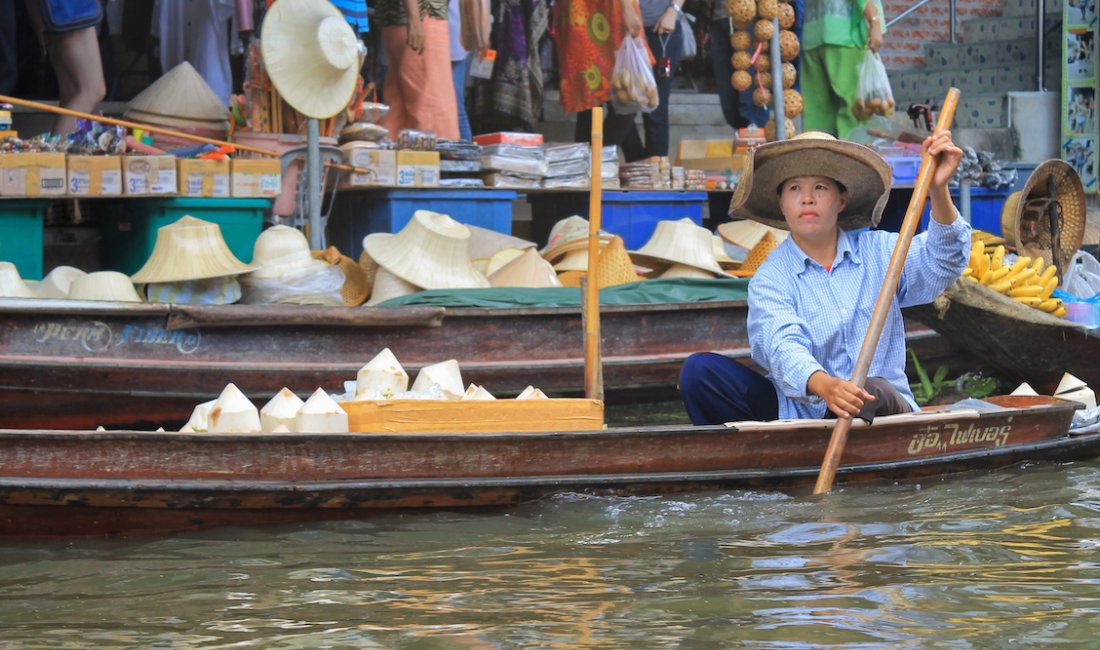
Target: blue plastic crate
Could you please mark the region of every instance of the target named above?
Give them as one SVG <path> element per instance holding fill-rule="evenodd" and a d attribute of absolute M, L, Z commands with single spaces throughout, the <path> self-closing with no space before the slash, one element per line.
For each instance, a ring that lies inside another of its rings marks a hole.
<path fill-rule="evenodd" d="M 248 263 L 252 258 L 254 244 L 262 229 L 263 218 L 271 205 L 270 199 L 254 198 L 131 198 L 109 202 L 100 213 L 102 264 L 103 269 L 120 271 L 129 275 L 138 271 L 148 259 L 155 245 L 158 229 L 189 215 L 198 219 L 218 224 L 224 240 L 232 253 L 243 262 Z"/>
<path fill-rule="evenodd" d="M 602 204 L 602 229 L 622 237 L 627 250 L 635 250 L 643 246 L 652 235 L 658 222 L 664 220 L 678 220 L 688 216 L 696 225 L 702 226 L 704 217 L 710 212 L 707 192 L 621 191 L 608 191 L 603 193 Z"/>
<path fill-rule="evenodd" d="M 512 216 L 512 202 L 517 198 L 517 192 L 508 190 L 471 189 L 461 190 L 435 190 L 418 189 L 414 190 L 388 190 L 380 192 L 378 198 L 367 208 L 366 217 L 367 227 L 359 236 L 377 232 L 394 233 L 404 228 L 416 210 L 422 209 L 444 214 L 461 223 L 488 229 L 505 234 L 511 234 Z"/>
<path fill-rule="evenodd" d="M 2 200 L 0 204 L 0 261 L 7 261 L 14 264 L 23 279 L 37 280 L 42 278 L 43 264 L 43 229 L 45 212 L 51 200 Z"/>
<path fill-rule="evenodd" d="M 915 181 L 918 173 L 921 161 L 920 156 L 884 156 L 884 158 L 890 166 L 892 171 L 892 185 L 897 186 L 912 185 Z"/>

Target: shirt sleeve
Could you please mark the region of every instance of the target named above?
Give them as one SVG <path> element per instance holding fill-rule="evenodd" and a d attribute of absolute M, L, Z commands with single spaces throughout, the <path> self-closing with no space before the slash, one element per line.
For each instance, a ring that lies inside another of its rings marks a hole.
<path fill-rule="evenodd" d="M 749 284 L 749 311 L 747 320 L 752 359 L 767 371 L 770 378 L 783 394 L 791 399 L 806 401 L 812 398 L 807 392 L 807 380 L 813 373 L 824 368 L 812 355 L 812 342 L 807 324 L 796 311 L 793 288 L 780 280 L 780 273 L 764 274 L 758 273 Z"/>
<path fill-rule="evenodd" d="M 901 307 L 930 303 L 960 276 L 968 264 L 972 229 L 969 223 L 962 219 L 956 209 L 956 218 L 952 224 L 943 224 L 930 217 L 926 231 L 913 238 L 898 286 L 898 300 Z"/>

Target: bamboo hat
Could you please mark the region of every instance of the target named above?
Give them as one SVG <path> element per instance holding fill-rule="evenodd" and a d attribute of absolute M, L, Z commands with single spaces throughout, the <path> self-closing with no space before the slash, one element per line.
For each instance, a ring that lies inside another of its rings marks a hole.
<path fill-rule="evenodd" d="M 489 276 L 490 284 L 494 287 L 518 287 L 533 288 L 556 287 L 562 286 L 553 267 L 533 249 L 530 248 Z"/>
<path fill-rule="evenodd" d="M 636 272 L 630 256 L 626 250 L 622 238 L 614 236 L 606 246 L 601 247 L 596 273 L 596 287 L 605 288 L 643 280 Z M 588 271 L 568 271 L 559 275 L 559 279 L 563 286 L 579 287 L 581 278 L 586 275 Z"/>
<path fill-rule="evenodd" d="M 322 261 L 314 258 L 311 253 L 308 241 L 303 233 L 298 229 L 283 225 L 275 225 L 265 230 L 258 236 L 254 245 L 252 263 L 259 268 L 250 274 L 250 278 L 277 278 L 287 273 L 309 268 L 319 268 L 325 266 Z"/>
<path fill-rule="evenodd" d="M 750 251 L 756 246 L 766 233 L 771 233 L 777 244 L 782 242 L 789 234 L 787 230 L 782 230 L 755 221 L 744 219 L 739 219 L 719 224 L 716 229 L 719 236 L 726 241 L 730 243 Z"/>
<path fill-rule="evenodd" d="M 547 244 L 543 249 L 539 251 L 542 256 L 552 263 L 556 262 L 560 257 L 571 251 L 587 247 L 590 224 L 588 220 L 578 215 L 574 215 L 559 221 L 552 227 Z M 601 246 L 609 242 L 613 238 L 611 234 L 601 230 L 599 236 Z"/>
<path fill-rule="evenodd" d="M 371 279 L 365 269 L 355 261 L 348 257 L 341 254 L 335 246 L 329 246 L 325 251 L 313 251 L 311 256 L 338 268 L 344 274 L 344 283 L 341 289 L 341 296 L 345 306 L 359 306 L 371 295 Z"/>
<path fill-rule="evenodd" d="M 36 296 L 21 277 L 18 270 L 13 263 L 5 261 L 0 262 L 0 297 L 29 298 Z"/>
<path fill-rule="evenodd" d="M 229 127 L 229 109 L 189 62 L 185 61 L 174 67 L 130 101 L 124 115 L 127 119 L 169 126 L 186 127 L 199 127 L 225 132 Z"/>
<path fill-rule="evenodd" d="M 143 267 L 131 277 L 133 282 L 140 284 L 187 281 L 241 274 L 256 270 L 255 266 L 243 263 L 234 256 L 223 239 L 220 228 L 217 224 L 201 220 L 188 215 L 171 224 L 159 228 L 153 252 Z"/>
<path fill-rule="evenodd" d="M 741 262 L 730 257 L 725 247 L 725 241 L 718 235 L 711 236 L 711 242 L 716 261 L 722 269 L 736 268 L 740 266 Z"/>
<path fill-rule="evenodd" d="M 325 0 L 278 0 L 268 8 L 264 19 L 261 48 L 264 67 L 279 94 L 297 111 L 309 117 L 327 119 L 342 111 L 352 99 L 359 71 L 359 45 L 355 34 L 338 9 Z"/>
<path fill-rule="evenodd" d="M 775 237 L 769 232 L 765 234 L 749 253 L 745 260 L 739 268 L 732 270 L 726 272 L 737 277 L 751 277 L 772 251 L 776 249 L 778 245 Z"/>
<path fill-rule="evenodd" d="M 731 200 L 729 216 L 742 217 L 784 230 L 790 230 L 779 208 L 777 192 L 783 181 L 800 176 L 823 176 L 840 182 L 847 190 L 847 203 L 838 216 L 838 225 L 841 229 L 850 230 L 877 225 L 889 196 L 893 172 L 889 165 L 878 153 L 863 145 L 837 139 L 829 134 L 817 131 L 807 131 L 790 139 L 756 146 L 751 152 L 752 160 Z"/>
<path fill-rule="evenodd" d="M 468 249 L 469 257 L 473 260 L 486 259 L 491 258 L 494 254 L 503 249 L 518 249 L 523 250 L 536 247 L 535 243 L 524 239 L 485 228 L 473 225 L 465 224 L 470 233 Z"/>
<path fill-rule="evenodd" d="M 447 215 L 418 209 L 404 228 L 396 234 L 378 233 L 367 235 L 363 241 L 363 248 L 377 264 L 409 283 L 427 289 L 462 288 L 484 288 L 490 286 L 487 278 L 473 266 L 468 255 L 469 229 Z"/>
<path fill-rule="evenodd" d="M 694 267 L 711 273 L 712 277 L 723 273 L 714 255 L 710 231 L 697 225 L 689 217 L 678 220 L 667 220 L 659 221 L 652 235 L 645 245 L 636 251 L 631 252 L 631 256 L 640 264 L 657 268 L 677 264 Z"/>
<path fill-rule="evenodd" d="M 373 306 L 391 299 L 419 292 L 421 288 L 402 279 L 384 268 L 380 268 L 376 271 L 373 281 L 369 301 L 365 304 Z"/>
<path fill-rule="evenodd" d="M 488 277 L 509 263 L 522 255 L 525 249 L 513 248 L 504 248 L 495 252 L 487 259 L 472 259 L 474 266 L 480 271 Z"/>
<path fill-rule="evenodd" d="M 76 300 L 91 300 L 129 302 L 143 302 L 139 294 L 138 294 L 130 277 L 116 271 L 101 271 L 91 273 L 75 278 L 71 283 L 68 298 Z"/>
<path fill-rule="evenodd" d="M 1014 245 L 1020 255 L 1044 258 L 1047 263 L 1056 264 L 1060 270 L 1065 269 L 1082 243 L 1085 231 L 1086 209 L 1084 189 L 1079 176 L 1072 166 L 1058 158 L 1042 162 L 1029 176 L 1022 190 L 1011 194 L 1006 200 L 1001 213 L 1002 235 L 1009 245 Z M 1055 212 L 1056 226 L 1051 221 L 1051 207 Z"/>
<path fill-rule="evenodd" d="M 70 287 L 73 280 L 87 273 L 72 266 L 61 265 L 54 268 L 39 282 L 27 283 L 31 290 L 38 298 L 45 298 L 64 299 L 68 297 Z"/>

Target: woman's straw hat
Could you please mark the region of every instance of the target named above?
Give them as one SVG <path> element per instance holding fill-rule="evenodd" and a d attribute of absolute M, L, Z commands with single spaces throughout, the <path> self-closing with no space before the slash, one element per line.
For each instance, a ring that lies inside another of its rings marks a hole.
<path fill-rule="evenodd" d="M 229 109 L 191 64 L 185 61 L 170 70 L 130 101 L 123 117 L 128 119 L 151 124 L 189 128 L 197 128 L 224 133 L 229 129 Z"/>
<path fill-rule="evenodd" d="M 344 109 L 352 99 L 359 70 L 359 45 L 355 34 L 340 12 L 330 3 L 317 0 L 278 0 L 268 8 L 264 18 L 261 42 L 261 49 L 265 70 L 281 97 L 299 112 L 309 117 L 327 119 Z"/>
<path fill-rule="evenodd" d="M 731 275 L 738 277 L 749 277 L 753 276 L 758 268 L 768 256 L 778 245 L 775 237 L 768 231 L 753 248 L 739 268 L 734 270 L 726 271 Z"/>
<path fill-rule="evenodd" d="M 783 181 L 800 176 L 823 176 L 840 182 L 847 190 L 847 203 L 838 216 L 838 227 L 848 230 L 877 225 L 889 196 L 892 178 L 892 168 L 878 153 L 863 145 L 837 139 L 829 134 L 817 131 L 807 131 L 790 139 L 756 146 L 751 152 L 752 160 L 731 200 L 730 216 L 743 217 L 785 230 L 789 228 L 780 210 L 777 192 Z"/>
<path fill-rule="evenodd" d="M 590 225 L 587 219 L 576 214 L 559 221 L 552 227 L 546 247 L 539 251 L 542 256 L 552 263 L 556 262 L 559 257 L 571 251 L 587 247 Z M 601 245 L 608 243 L 613 235 L 601 230 L 599 236 Z"/>
<path fill-rule="evenodd" d="M 636 273 L 632 259 L 626 250 L 622 238 L 614 235 L 610 242 L 601 248 L 596 273 L 596 286 L 601 289 L 628 283 L 640 281 L 644 279 Z M 558 276 L 563 286 L 579 287 L 581 278 L 585 277 L 587 271 L 567 271 Z"/>
<path fill-rule="evenodd" d="M 407 282 L 384 268 L 379 268 L 375 274 L 367 306 L 373 306 L 391 299 L 419 292 L 422 288 Z"/>
<path fill-rule="evenodd" d="M 255 266 L 244 264 L 233 255 L 223 239 L 220 228 L 217 224 L 201 220 L 188 215 L 171 224 L 159 228 L 153 252 L 143 267 L 131 277 L 137 284 L 194 280 L 240 274 L 255 270 Z"/>
<path fill-rule="evenodd" d="M 658 268 L 674 264 L 690 266 L 712 273 L 711 277 L 724 273 L 715 258 L 711 239 L 712 235 L 710 231 L 697 225 L 688 218 L 677 220 L 664 220 L 658 222 L 653 234 L 644 246 L 630 254 L 641 265 Z"/>
<path fill-rule="evenodd" d="M 529 249 L 488 277 L 492 287 L 513 287 L 534 288 L 557 287 L 562 286 L 553 267 L 533 249 Z"/>
<path fill-rule="evenodd" d="M 1008 244 L 1016 247 L 1018 254 L 1033 257 L 1043 257 L 1047 263 L 1056 264 L 1061 271 L 1065 269 L 1082 243 L 1085 231 L 1086 209 L 1084 189 L 1079 175 L 1067 162 L 1057 159 L 1042 162 L 1029 176 L 1022 190 L 1011 194 L 1005 201 L 1001 214 L 1002 235 Z M 1057 232 L 1052 231 L 1050 211 L 1052 207 L 1056 214 Z"/>
<path fill-rule="evenodd" d="M 75 278 L 71 283 L 68 298 L 76 300 L 90 300 L 132 302 L 142 302 L 141 298 L 137 292 L 130 277 L 116 271 L 101 271 L 91 273 Z"/>
<path fill-rule="evenodd" d="M 765 234 L 770 232 L 776 244 L 780 243 L 788 236 L 789 232 L 754 221 L 745 219 L 739 219 L 719 224 L 716 229 L 719 236 L 726 241 L 749 251 L 754 248 Z"/>
<path fill-rule="evenodd" d="M 38 298 L 46 298 L 63 299 L 67 298 L 72 281 L 76 278 L 85 275 L 84 271 L 71 266 L 60 265 L 51 270 L 42 281 L 27 284 Z"/>
<path fill-rule="evenodd" d="M 473 266 L 468 255 L 468 241 L 471 233 L 465 226 L 446 215 L 425 210 L 417 210 L 404 228 L 396 234 L 378 233 L 367 235 L 363 241 L 363 248 L 377 264 L 409 283 L 427 289 L 462 288 L 484 288 L 489 286 L 488 279 Z"/>
<path fill-rule="evenodd" d="M 277 278 L 287 273 L 313 267 L 323 267 L 323 262 L 312 257 L 308 241 L 303 233 L 298 229 L 283 225 L 275 225 L 263 231 L 256 240 L 253 250 L 252 264 L 258 267 L 248 277 L 266 279 Z"/>
<path fill-rule="evenodd" d="M 350 258 L 341 254 L 335 246 L 330 246 L 324 251 L 313 251 L 312 256 L 336 267 L 344 274 L 345 280 L 341 291 L 341 295 L 345 306 L 357 306 L 363 304 L 371 293 L 371 281 L 365 269 L 359 264 Z"/>
<path fill-rule="evenodd" d="M 0 261 L 0 297 L 28 298 L 32 298 L 36 297 L 30 288 L 21 277 L 17 268 L 13 263 L 5 261 Z"/>

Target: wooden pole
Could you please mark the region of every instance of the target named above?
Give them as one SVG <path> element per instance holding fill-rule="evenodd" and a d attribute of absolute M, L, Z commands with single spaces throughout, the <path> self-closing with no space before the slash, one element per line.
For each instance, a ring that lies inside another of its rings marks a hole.
<path fill-rule="evenodd" d="M 603 108 L 598 106 L 591 110 L 591 167 L 589 217 L 588 263 L 586 288 L 582 297 L 584 304 L 585 350 L 585 384 L 586 398 L 603 400 L 603 388 L 599 307 L 599 286 L 597 278 L 597 270 L 599 262 L 599 234 L 602 218 L 602 186 Z"/>
<path fill-rule="evenodd" d="M 868 371 L 880 338 L 897 287 L 908 250 L 924 209 L 931 180 L 936 168 L 936 159 L 926 155 L 922 161 L 917 176 L 911 198 L 900 229 L 900 235 L 890 260 L 884 281 L 875 304 L 868 329 L 855 364 L 851 381 L 862 387 L 866 381 Z M 814 490 L 814 494 L 826 493 L 832 486 L 852 421 L 850 418 L 837 418 Z M 950 127 L 959 97 L 959 89 L 950 88 L 938 116 L 934 132 L 938 133 Z"/>

